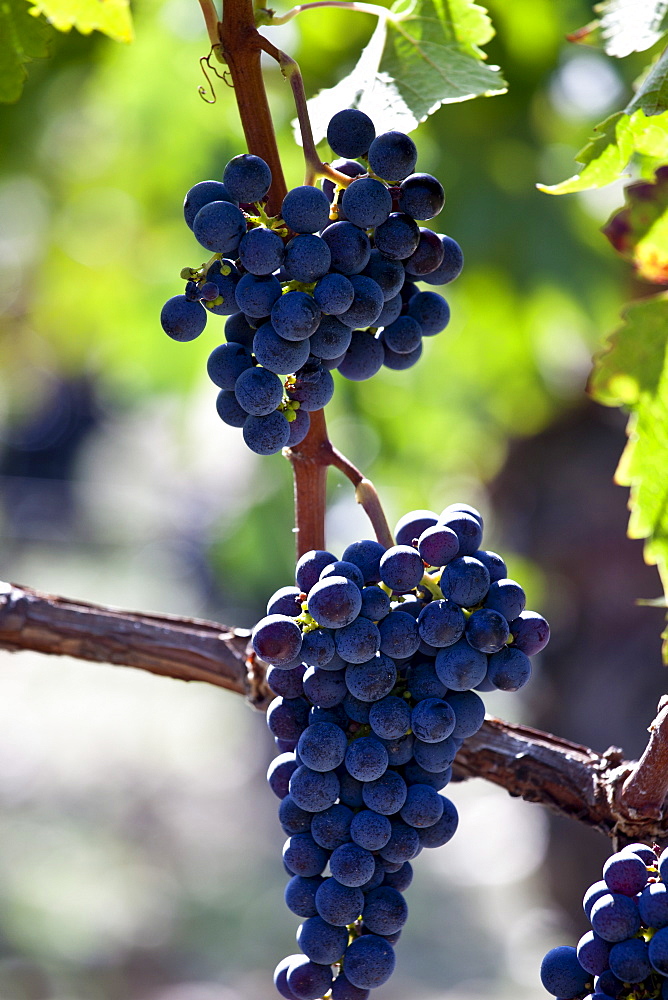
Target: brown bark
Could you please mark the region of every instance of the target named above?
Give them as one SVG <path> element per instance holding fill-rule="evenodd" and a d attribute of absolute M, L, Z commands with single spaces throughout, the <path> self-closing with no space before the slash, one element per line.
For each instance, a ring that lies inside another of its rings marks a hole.
<path fill-rule="evenodd" d="M 238 109 L 249 152 L 262 157 L 272 170 L 272 183 L 268 197 L 267 211 L 270 215 L 279 214 L 286 191 L 286 187 L 261 68 L 262 39 L 255 26 L 252 0 L 224 0 L 220 36 L 223 54 L 231 75 Z"/>
<path fill-rule="evenodd" d="M 12 652 L 27 650 L 133 667 L 175 679 L 203 681 L 243 695 L 256 708 L 264 710 L 272 696 L 265 682 L 265 666 L 249 652 L 249 631 L 206 621 L 163 615 L 131 612 L 43 594 L 29 588 L 0 583 L 0 648 Z M 655 782 L 656 756 L 653 751 L 644 754 L 641 762 L 624 761 L 622 751 L 612 747 L 603 754 L 537 730 L 488 717 L 479 733 L 465 741 L 457 756 L 455 779 L 484 778 L 506 789 L 509 794 L 541 805 L 621 840 L 668 840 L 668 809 L 663 799 L 665 788 Z M 654 787 L 655 802 L 646 793 L 644 813 L 638 809 L 636 800 L 625 801 L 624 782 L 630 775 L 645 788 Z M 663 706 L 651 732 L 663 731 L 666 713 Z M 665 774 L 661 757 L 659 772 Z"/>

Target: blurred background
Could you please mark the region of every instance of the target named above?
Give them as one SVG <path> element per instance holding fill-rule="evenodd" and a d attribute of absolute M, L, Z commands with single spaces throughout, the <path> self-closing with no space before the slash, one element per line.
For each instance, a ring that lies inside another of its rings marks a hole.
<path fill-rule="evenodd" d="M 217 418 L 204 360 L 222 337 L 222 319 L 193 344 L 177 344 L 163 335 L 157 318 L 164 299 L 181 291 L 180 268 L 200 263 L 201 254 L 181 217 L 182 196 L 194 182 L 219 175 L 228 159 L 245 148 L 232 94 L 221 82 L 214 106 L 199 99 L 199 59 L 208 46 L 194 0 L 136 0 L 137 42 L 125 48 L 99 36 L 59 35 L 51 62 L 35 62 L 21 103 L 0 109 L 3 150 L 0 176 L 0 521 L 3 578 L 84 600 L 252 626 L 273 590 L 292 581 L 293 549 L 290 469 L 281 456 L 259 459 Z M 563 35 L 592 19 L 591 5 L 574 0 L 495 0 L 489 6 L 499 34 L 487 50 L 510 81 L 508 95 L 444 107 L 418 131 L 419 168 L 439 175 L 447 191 L 446 208 L 434 226 L 461 241 L 468 266 L 447 293 L 454 315 L 449 329 L 429 342 L 420 365 L 357 385 L 339 378 L 329 420 L 332 440 L 376 482 L 392 522 L 413 506 L 440 510 L 455 499 L 478 504 L 486 516 L 486 545 L 507 555 L 511 575 L 526 584 L 530 606 L 550 617 L 554 637 L 526 694 L 489 696 L 490 712 L 545 728 L 603 751 L 612 743 L 637 756 L 664 685 L 659 640 L 663 613 L 634 603 L 660 594 L 658 574 L 643 564 L 641 543 L 626 540 L 626 492 L 611 482 L 625 439 L 623 414 L 588 403 L 584 392 L 592 351 L 616 322 L 621 303 L 642 293 L 597 230 L 621 199 L 619 188 L 553 200 L 533 187 L 568 177 L 593 125 L 624 104 L 646 55 L 616 63 L 592 50 L 568 46 Z M 297 920 L 282 904 L 281 834 L 264 775 L 274 750 L 262 717 L 225 692 L 115 668 L 26 654 L 0 656 L 0 999 L 5 1000 L 237 1000 L 274 996 L 270 975 L 278 959 L 293 951 Z M 574 942 L 586 928 L 579 901 L 610 848 L 603 838 L 477 781 L 452 788 L 462 825 L 450 845 L 419 857 L 395 976 L 381 991 L 383 1000 L 537 996 L 539 958 L 552 945 Z M 336 81 L 356 60 L 375 23 L 366 15 L 321 9 L 277 31 L 278 43 L 300 58 L 309 94 Z M 332 472 L 327 542 L 335 552 L 369 531 L 346 480 Z M 270 65 L 267 77 L 289 185 L 302 183 L 301 155 L 290 137 L 290 91 Z"/>

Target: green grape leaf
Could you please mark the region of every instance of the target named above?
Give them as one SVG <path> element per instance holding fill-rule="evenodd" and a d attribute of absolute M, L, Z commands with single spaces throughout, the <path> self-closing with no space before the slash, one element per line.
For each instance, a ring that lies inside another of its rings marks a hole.
<path fill-rule="evenodd" d="M 593 8 L 599 17 L 574 33 L 567 36 L 570 41 L 603 47 L 608 55 L 619 58 L 651 48 L 668 29 L 668 2 L 661 0 L 605 0 Z"/>
<path fill-rule="evenodd" d="M 640 108 L 647 116 L 651 116 L 660 114 L 668 109 L 668 50 L 666 50 L 656 62 L 644 80 L 639 86 L 634 98 L 626 108 L 627 114 L 632 114 Z"/>
<path fill-rule="evenodd" d="M 654 183 L 642 181 L 629 185 L 625 190 L 625 207 L 614 214 L 602 230 L 617 251 L 634 265 L 640 277 L 644 280 L 661 284 L 668 284 L 668 166 L 663 166 L 656 173 Z"/>
<path fill-rule="evenodd" d="M 371 117 L 379 132 L 396 129 L 409 133 L 444 103 L 459 102 L 483 95 L 488 96 L 504 93 L 507 88 L 498 68 L 486 65 L 480 47 L 493 36 L 493 28 L 485 10 L 470 0 L 399 0 L 379 22 L 357 64 L 348 76 L 333 87 L 322 91 L 308 103 L 315 141 L 319 142 L 326 134 L 327 123 L 336 111 L 349 106 L 359 108 Z"/>
<path fill-rule="evenodd" d="M 648 563 L 657 565 L 666 594 L 668 587 L 668 292 L 629 305 L 623 314 L 623 325 L 611 335 L 602 353 L 597 356 L 588 388 L 594 398 L 604 405 L 627 407 L 631 412 L 628 428 L 629 439 L 616 471 L 615 481 L 631 488 L 630 503 L 629 538 L 645 539 L 645 558 Z"/>
<path fill-rule="evenodd" d="M 26 0 L 0 0 L 0 89 L 0 102 L 15 102 L 20 96 L 27 74 L 26 65 L 35 58 L 44 58 L 49 54 L 48 47 L 52 32 L 48 25 L 41 19 L 31 16 Z"/>
<path fill-rule="evenodd" d="M 558 195 L 602 187 L 624 176 L 624 172 L 634 154 L 660 158 L 668 154 L 668 113 L 649 119 L 643 110 L 639 109 L 630 114 L 626 111 L 617 112 L 596 127 L 591 142 L 577 154 L 576 160 L 583 168 L 579 173 L 555 185 L 536 185 L 540 190 L 549 194 Z"/>
<path fill-rule="evenodd" d="M 94 30 L 98 30 L 116 41 L 129 42 L 133 40 L 133 28 L 129 5 L 129 0 L 29 0 L 33 5 L 31 9 L 32 13 L 42 13 L 60 31 L 67 32 L 73 27 L 83 34 L 89 34 Z"/>

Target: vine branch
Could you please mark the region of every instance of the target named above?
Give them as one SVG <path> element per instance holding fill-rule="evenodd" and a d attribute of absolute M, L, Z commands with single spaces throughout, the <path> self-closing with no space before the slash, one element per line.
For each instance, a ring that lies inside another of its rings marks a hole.
<path fill-rule="evenodd" d="M 131 612 L 46 594 L 18 585 L 0 582 L 0 648 L 10 652 L 30 650 L 52 655 L 67 655 L 88 661 L 133 667 L 175 679 L 206 682 L 242 695 L 256 708 L 264 710 L 272 696 L 265 679 L 265 666 L 248 651 L 249 631 L 206 621 L 166 615 Z M 664 799 L 665 765 L 659 761 L 665 750 L 667 705 L 662 702 L 658 715 L 651 726 L 649 747 L 638 762 L 624 760 L 622 751 L 612 747 L 603 754 L 536 729 L 488 717 L 479 733 L 465 741 L 458 753 L 454 770 L 456 779 L 483 778 L 528 801 L 535 802 L 620 840 L 668 841 L 668 807 Z M 653 788 L 653 809 L 640 813 L 637 799 L 625 789 Z M 654 781 L 660 771 L 664 777 L 663 786 Z"/>

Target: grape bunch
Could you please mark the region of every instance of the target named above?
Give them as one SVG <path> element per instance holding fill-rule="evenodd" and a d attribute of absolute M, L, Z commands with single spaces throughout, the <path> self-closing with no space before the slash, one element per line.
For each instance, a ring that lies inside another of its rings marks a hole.
<path fill-rule="evenodd" d="M 668 848 L 659 854 L 659 848 L 635 842 L 609 857 L 603 868 L 603 879 L 594 883 L 584 895 L 583 907 L 593 929 L 582 936 L 576 948 L 567 946 L 556 947 L 547 953 L 541 965 L 541 980 L 548 993 L 569 1000 L 594 997 L 598 1000 L 649 1000 L 655 998 L 668 999 Z"/>
<path fill-rule="evenodd" d="M 441 791 L 449 783 L 457 750 L 484 722 L 484 704 L 477 691 L 516 691 L 528 681 L 531 672 L 530 655 L 541 650 L 549 639 L 549 626 L 542 616 L 526 610 L 523 589 L 508 577 L 505 563 L 497 553 L 482 549 L 482 516 L 468 505 L 452 504 L 439 515 L 426 509 L 409 512 L 396 525 L 396 544 L 387 549 L 372 539 L 349 544 L 340 560 L 325 550 L 309 550 L 296 563 L 296 585 L 277 590 L 251 636 L 255 653 L 270 664 L 266 679 L 277 696 L 268 707 L 267 723 L 280 751 L 268 770 L 269 785 L 280 800 L 279 821 L 287 837 L 282 855 L 289 878 L 284 895 L 288 908 L 303 920 L 296 937 L 302 953 L 289 956 L 275 969 L 277 992 L 289 1000 L 362 1000 L 388 980 L 395 966 L 394 947 L 408 914 L 403 894 L 412 880 L 411 862 L 423 848 L 439 847 L 451 839 L 459 822 L 456 807 Z"/>
<path fill-rule="evenodd" d="M 222 181 L 204 180 L 188 190 L 184 205 L 185 219 L 199 243 L 214 255 L 198 269 L 184 268 L 185 292 L 166 301 L 160 317 L 164 331 L 176 341 L 191 341 L 203 332 L 209 313 L 226 316 L 225 342 L 214 349 L 207 362 L 208 375 L 219 389 L 216 409 L 223 422 L 241 429 L 248 448 L 259 454 L 271 454 L 301 442 L 309 431 L 309 413 L 326 405 L 334 393 L 333 369 L 351 381 L 367 380 L 385 366 L 399 371 L 413 366 L 422 354 L 422 339 L 439 333 L 449 324 L 450 308 L 440 293 L 418 289 L 417 280 L 440 286 L 458 277 L 464 261 L 460 247 L 452 238 L 417 225 L 439 214 L 446 198 L 439 180 L 428 174 L 414 172 L 418 151 L 409 136 L 395 131 L 376 136 L 372 121 L 361 112 L 349 109 L 337 113 L 329 123 L 328 142 L 340 159 L 334 165 L 344 178 L 352 178 L 346 188 L 326 178 L 321 188 L 305 185 L 291 189 L 283 200 L 280 217 L 268 217 L 263 206 L 272 181 L 270 167 L 259 157 L 247 153 L 234 157 L 225 168 Z"/>

